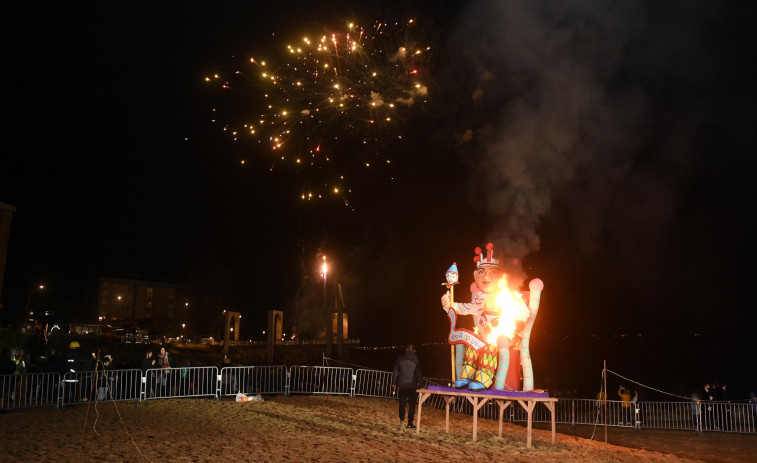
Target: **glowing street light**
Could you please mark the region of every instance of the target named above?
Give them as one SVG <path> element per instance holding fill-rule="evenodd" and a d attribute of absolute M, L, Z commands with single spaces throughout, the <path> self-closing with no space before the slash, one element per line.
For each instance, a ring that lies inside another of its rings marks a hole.
<path fill-rule="evenodd" d="M 327 305 L 327 275 L 328 267 L 325 254 L 322 256 L 323 262 L 321 268 L 321 274 L 323 281 L 323 309 L 325 316 L 325 333 L 326 353 L 330 358 L 331 352 L 331 339 L 332 335 L 330 314 Z"/>

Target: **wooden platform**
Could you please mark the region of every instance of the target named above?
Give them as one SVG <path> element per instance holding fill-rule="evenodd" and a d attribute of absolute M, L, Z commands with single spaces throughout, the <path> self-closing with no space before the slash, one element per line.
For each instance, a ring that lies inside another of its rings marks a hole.
<path fill-rule="evenodd" d="M 459 389 L 437 386 L 429 386 L 429 388 L 418 389 L 419 398 L 418 405 L 417 428 L 416 432 L 420 433 L 421 426 L 422 404 L 433 394 L 442 395 L 446 405 L 446 424 L 445 431 L 449 434 L 449 420 L 450 406 L 455 397 L 464 397 L 473 405 L 473 441 L 477 441 L 478 410 L 490 399 L 499 405 L 499 437 L 502 436 L 504 410 L 515 402 L 519 403 L 527 413 L 527 447 L 531 449 L 532 435 L 532 413 L 537 403 L 543 403 L 551 413 L 552 444 L 556 442 L 555 404 L 559 399 L 549 397 L 547 393 L 493 391 L 489 390 L 476 393 L 466 389 Z"/>

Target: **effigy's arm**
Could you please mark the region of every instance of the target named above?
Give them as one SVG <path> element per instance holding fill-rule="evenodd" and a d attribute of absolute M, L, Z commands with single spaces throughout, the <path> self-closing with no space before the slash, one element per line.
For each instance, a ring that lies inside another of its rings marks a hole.
<path fill-rule="evenodd" d="M 531 391 L 534 387 L 533 368 L 530 353 L 529 345 L 531 332 L 535 319 L 537 315 L 540 302 L 540 297 L 544 286 L 543 281 L 537 278 L 530 281 L 529 286 L 530 293 L 529 304 L 530 315 L 521 334 L 521 344 L 520 355 L 523 372 L 523 391 Z"/>
<path fill-rule="evenodd" d="M 457 329 L 456 324 L 457 315 L 471 315 L 480 312 L 480 304 L 476 304 L 473 300 L 470 304 L 458 303 L 454 302 L 452 296 L 452 288 L 448 288 L 450 290 L 441 297 L 442 308 L 450 319 L 450 332 L 448 338 L 448 342 L 453 346 L 452 355 L 452 379 L 456 380 L 460 378 L 463 366 L 465 347 L 468 346 L 478 351 L 486 343 L 473 332 L 465 329 Z M 472 285 L 471 291 L 477 293 L 478 289 Z"/>
<path fill-rule="evenodd" d="M 451 308 L 446 312 L 450 321 L 450 331 L 448 337 L 448 342 L 451 344 L 464 344 L 478 351 L 487 345 L 486 340 L 477 335 L 475 332 L 462 328 L 456 328 L 456 323 L 457 313 Z"/>

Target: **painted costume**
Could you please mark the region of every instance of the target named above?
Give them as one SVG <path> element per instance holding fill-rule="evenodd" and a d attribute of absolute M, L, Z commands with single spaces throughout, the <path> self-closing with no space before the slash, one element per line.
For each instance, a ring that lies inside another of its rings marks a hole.
<path fill-rule="evenodd" d="M 471 382 L 482 384 L 482 388 L 475 385 L 470 389 L 488 389 L 497 381 L 495 389 L 504 390 L 504 383 L 509 365 L 509 351 L 511 340 L 501 335 L 495 342 L 489 342 L 479 350 L 472 348 L 469 344 L 465 346 L 462 365 L 456 383 L 456 387 L 463 387 Z M 489 300 L 494 298 L 495 294 L 480 291 L 473 292 L 473 297 L 471 303 L 452 303 L 452 308 L 457 315 L 472 315 L 476 334 L 485 340 L 499 323 L 499 312 L 491 306 L 493 301 L 487 304 Z M 530 314 L 527 306 L 522 304 L 517 318 L 524 320 L 528 319 Z M 456 365 L 459 352 L 463 345 L 456 345 Z M 477 286 L 473 284 L 471 290 L 477 290 Z"/>
<path fill-rule="evenodd" d="M 529 337 L 538 308 L 540 295 L 543 284 L 537 279 L 530 284 L 531 298 L 529 306 L 521 299 L 507 305 L 508 317 L 518 321 L 513 334 L 499 334 L 495 341 L 490 335 L 499 325 L 502 307 L 498 307 L 496 299 L 499 281 L 492 282 L 487 270 L 485 280 L 479 281 L 479 275 L 484 274 L 483 268 L 501 270 L 499 259 L 493 258 L 493 246 L 490 242 L 486 247 L 487 253 L 483 254 L 480 248 L 476 248 L 474 260 L 477 265 L 477 271 L 473 273 L 477 282 L 471 285 L 472 300 L 468 303 L 456 303 L 450 300 L 449 315 L 452 326 L 449 341 L 455 345 L 455 387 L 461 388 L 467 386 L 472 392 L 493 387 L 497 390 L 505 390 L 510 362 L 510 353 L 522 349 L 521 355 L 516 355 L 513 359 L 516 363 L 514 367 L 517 372 L 522 363 L 524 376 L 523 390 L 533 390 L 533 376 L 529 348 Z M 472 315 L 475 328 L 475 334 L 465 330 L 455 330 L 455 315 Z M 507 387 L 511 389 L 519 389 L 507 380 Z M 513 383 L 519 385 L 520 379 L 517 373 Z M 479 286 L 480 282 L 489 290 L 484 292 Z"/>

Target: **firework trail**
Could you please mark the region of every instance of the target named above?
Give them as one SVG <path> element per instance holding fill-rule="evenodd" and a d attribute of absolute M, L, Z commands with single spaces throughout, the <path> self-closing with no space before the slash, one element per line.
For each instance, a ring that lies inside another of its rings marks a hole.
<path fill-rule="evenodd" d="M 425 103 L 428 91 L 424 78 L 425 65 L 430 47 L 419 45 L 419 40 L 413 38 L 417 29 L 414 20 L 403 23 L 376 22 L 370 29 L 352 23 L 337 31 L 322 28 L 315 34 L 301 34 L 297 41 L 279 50 L 278 61 L 252 57 L 244 63 L 244 67 L 225 77 L 217 74 L 204 80 L 258 101 L 245 122 L 223 126 L 236 139 L 250 137 L 263 146 L 271 157 L 270 171 L 280 165 L 293 166 L 302 179 L 301 198 L 305 200 L 329 197 L 339 197 L 351 208 L 348 197 L 353 186 L 359 183 L 368 170 L 390 169 L 392 160 L 387 153 L 393 142 L 401 140 L 403 123 L 414 106 Z"/>

